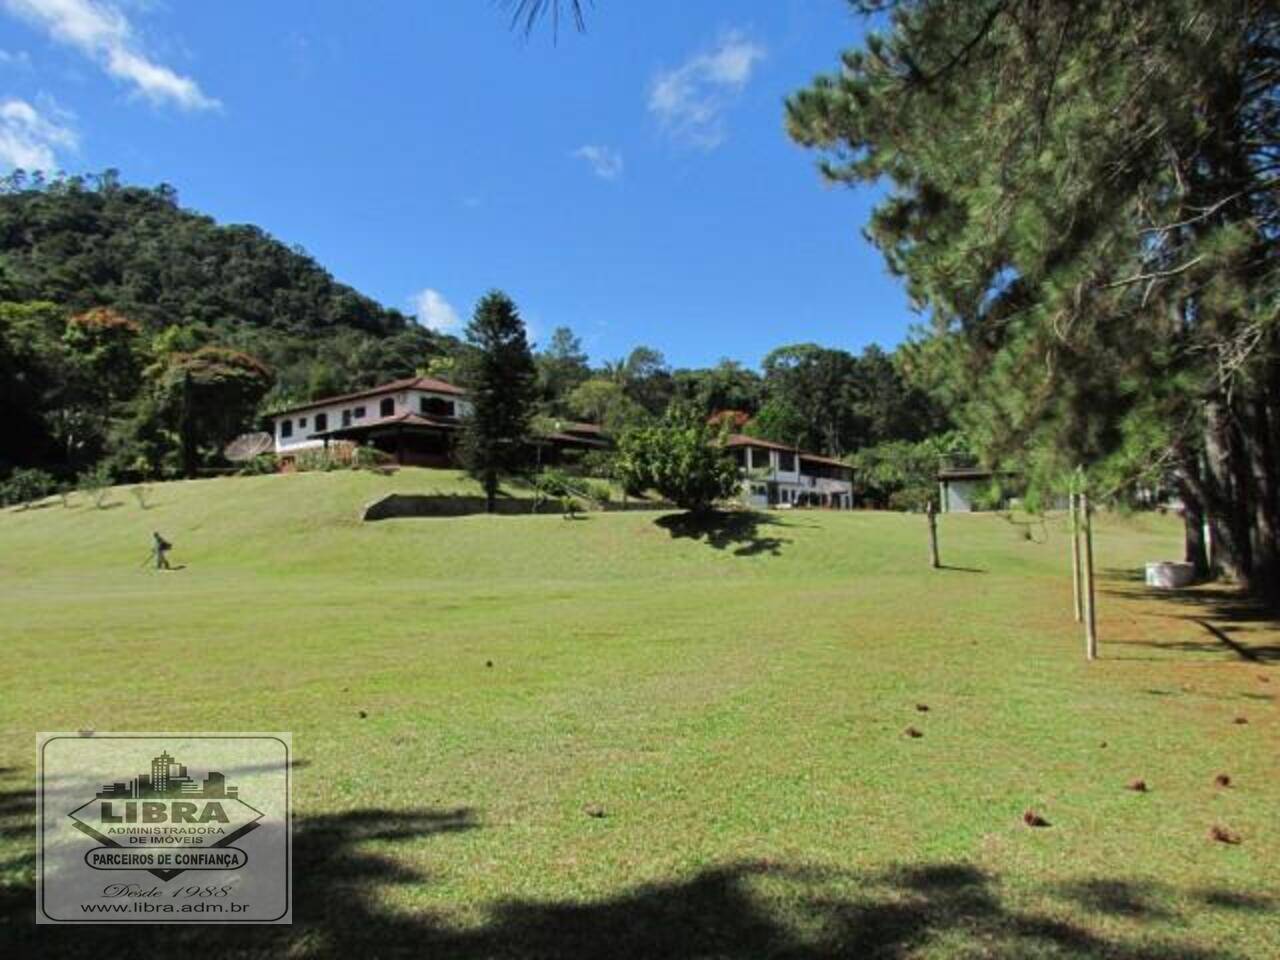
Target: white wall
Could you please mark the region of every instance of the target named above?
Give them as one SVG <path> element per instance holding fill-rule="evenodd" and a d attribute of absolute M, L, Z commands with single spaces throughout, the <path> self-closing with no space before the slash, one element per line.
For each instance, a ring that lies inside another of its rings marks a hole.
<path fill-rule="evenodd" d="M 297 410 L 285 415 L 271 418 L 276 454 L 288 453 L 323 446 L 323 439 L 314 439 L 311 435 L 317 431 L 315 420 L 317 414 L 327 414 L 326 432 L 343 427 L 343 411 L 364 407 L 364 418 L 352 419 L 351 426 L 384 418 L 380 412 L 382 400 L 391 396 L 394 406 L 392 416 L 408 413 L 419 413 L 421 398 L 437 397 L 454 403 L 456 416 L 466 416 L 470 411 L 470 405 L 466 400 L 455 395 L 414 389 L 372 395 L 338 403 L 322 404 Z M 292 435 L 286 438 L 280 435 L 281 425 L 284 420 L 292 421 Z M 306 426 L 302 428 L 300 421 L 306 419 Z"/>
<path fill-rule="evenodd" d="M 751 459 L 745 466 L 745 470 L 766 472 L 756 480 L 744 480 L 742 495 L 746 502 L 756 507 L 768 507 L 768 496 L 751 493 L 751 483 L 763 484 L 771 482 L 777 485 L 778 503 L 795 503 L 802 493 L 819 493 L 818 486 L 812 483 L 812 476 L 806 475 L 801 470 L 799 453 L 795 454 L 794 470 L 781 470 L 782 452 L 758 447 L 745 447 Z M 834 495 L 839 498 L 840 506 L 847 508 L 852 507 L 852 495 L 854 488 L 851 480 L 839 480 L 823 479 L 823 493 Z"/>
<path fill-rule="evenodd" d="M 950 479 L 942 482 L 942 502 L 943 512 L 972 512 L 974 508 L 974 500 L 979 491 L 979 482 L 970 480 L 958 480 Z"/>
<path fill-rule="evenodd" d="M 785 471 L 780 469 L 781 451 L 751 447 L 747 448 L 751 458 L 749 468 L 753 470 L 768 470 L 768 479 L 783 482 L 798 483 L 800 479 L 799 462 L 799 455 L 793 455 L 793 470 Z"/>
<path fill-rule="evenodd" d="M 745 469 L 753 471 L 767 471 L 757 480 L 744 480 L 743 497 L 751 506 L 768 506 L 767 496 L 750 492 L 752 484 L 777 483 L 778 503 L 795 503 L 801 494 L 819 492 L 817 487 L 810 483 L 810 477 L 802 474 L 799 454 L 794 455 L 793 470 L 785 471 L 780 469 L 782 452 L 770 449 L 747 447 L 750 459 Z M 824 479 L 825 489 L 821 492 L 838 496 L 843 507 L 851 507 L 852 485 L 851 481 L 835 481 Z M 833 484 L 839 484 L 838 489 L 831 489 Z"/>

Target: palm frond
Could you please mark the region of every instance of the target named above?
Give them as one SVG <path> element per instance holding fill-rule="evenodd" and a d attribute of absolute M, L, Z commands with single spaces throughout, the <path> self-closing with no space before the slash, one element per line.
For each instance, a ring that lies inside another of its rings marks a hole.
<path fill-rule="evenodd" d="M 549 17 L 552 24 L 553 37 L 558 36 L 562 10 L 562 5 L 568 5 L 577 32 L 586 32 L 585 9 L 587 5 L 593 4 L 594 0 L 498 0 L 501 6 L 511 12 L 511 29 L 518 30 L 529 36 L 537 25 Z"/>

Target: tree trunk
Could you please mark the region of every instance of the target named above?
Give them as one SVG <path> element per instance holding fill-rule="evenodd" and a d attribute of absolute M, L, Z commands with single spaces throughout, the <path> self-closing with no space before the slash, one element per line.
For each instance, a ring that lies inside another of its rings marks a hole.
<path fill-rule="evenodd" d="M 1184 498 L 1184 561 L 1193 565 L 1197 578 L 1203 579 L 1209 575 L 1209 561 L 1205 538 L 1205 522 L 1204 511 L 1198 500 L 1191 498 Z"/>
<path fill-rule="evenodd" d="M 1184 560 L 1194 565 L 1197 578 L 1206 578 L 1210 572 L 1209 556 L 1205 536 L 1205 512 L 1199 476 L 1190 475 L 1196 468 L 1194 464 L 1189 466 L 1184 463 L 1177 473 L 1177 486 L 1183 506 L 1184 532 Z"/>
<path fill-rule="evenodd" d="M 1249 490 L 1243 488 L 1238 447 L 1227 412 L 1221 400 L 1211 400 L 1206 405 L 1205 444 L 1206 497 L 1203 504 L 1213 538 L 1215 566 L 1229 578 L 1247 588 L 1250 580 L 1249 539 L 1247 512 L 1244 502 Z"/>
<path fill-rule="evenodd" d="M 1246 441 L 1242 452 L 1248 463 L 1252 505 L 1249 586 L 1252 593 L 1265 596 L 1276 596 L 1280 578 L 1280 516 L 1280 491 L 1277 487 L 1277 452 L 1272 441 L 1272 431 L 1265 401 L 1259 400 L 1250 405 L 1250 415 L 1244 431 Z"/>
<path fill-rule="evenodd" d="M 1255 593 L 1258 585 L 1255 578 L 1254 531 L 1255 508 L 1258 492 L 1255 486 L 1248 439 L 1249 426 L 1241 422 L 1238 415 L 1231 418 L 1229 429 L 1229 459 L 1233 480 L 1234 495 L 1228 505 L 1234 539 L 1235 559 L 1235 580 L 1246 593 Z"/>
<path fill-rule="evenodd" d="M 1217 480 L 1214 499 L 1205 505 L 1211 521 L 1214 553 L 1222 558 L 1222 566 L 1246 592 L 1261 596 L 1274 589 L 1280 566 L 1276 537 L 1280 530 L 1276 456 L 1278 452 L 1267 407 L 1280 401 L 1280 372 L 1274 359 L 1277 344 L 1274 331 L 1254 347 L 1252 358 L 1227 375 L 1231 378 L 1207 407 L 1206 453 L 1208 466 Z M 1203 202 L 1203 196 L 1221 193 L 1224 184 L 1260 183 L 1250 156 L 1249 118 L 1241 105 L 1247 101 L 1247 79 L 1237 60 L 1210 68 L 1211 92 L 1205 115 L 1213 117 L 1205 141 L 1205 166 L 1197 172 L 1196 202 Z M 1254 191 L 1237 190 L 1194 230 L 1205 237 L 1227 225 L 1248 226 L 1253 236 L 1249 247 L 1230 256 L 1218 270 L 1241 291 L 1258 289 L 1273 240 L 1257 228 Z M 1209 318 L 1223 356 L 1232 339 L 1260 320 L 1249 308 L 1230 304 Z"/>

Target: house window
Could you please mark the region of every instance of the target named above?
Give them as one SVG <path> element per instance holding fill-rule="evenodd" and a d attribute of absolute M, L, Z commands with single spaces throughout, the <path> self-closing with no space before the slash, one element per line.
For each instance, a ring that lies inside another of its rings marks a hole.
<path fill-rule="evenodd" d="M 281 438 L 287 438 L 292 436 L 292 420 L 288 419 L 285 419 L 280 422 L 280 434 Z"/>
<path fill-rule="evenodd" d="M 359 406 L 354 409 L 353 417 L 357 420 L 362 419 L 366 416 L 366 408 L 363 406 Z"/>
<path fill-rule="evenodd" d="M 298 425 L 300 429 L 305 429 L 307 426 L 307 417 L 300 417 L 298 421 Z"/>
<path fill-rule="evenodd" d="M 391 397 L 387 397 L 380 400 L 379 413 L 380 417 L 388 417 L 394 415 L 394 399 Z"/>
<path fill-rule="evenodd" d="M 735 462 L 739 468 L 744 468 L 747 466 L 746 461 L 746 450 L 743 448 L 736 448 L 732 451 Z"/>
<path fill-rule="evenodd" d="M 352 417 L 352 412 L 350 408 L 342 410 L 342 423 L 345 428 L 350 425 Z"/>
<path fill-rule="evenodd" d="M 327 428 L 327 413 L 318 413 L 315 417 L 315 428 L 316 432 L 324 432 Z"/>
<path fill-rule="evenodd" d="M 779 452 L 779 470 L 792 473 L 795 469 L 795 456 L 794 452 L 788 451 Z"/>
<path fill-rule="evenodd" d="M 420 412 L 427 415 L 451 417 L 455 415 L 454 402 L 437 397 L 420 397 Z"/>

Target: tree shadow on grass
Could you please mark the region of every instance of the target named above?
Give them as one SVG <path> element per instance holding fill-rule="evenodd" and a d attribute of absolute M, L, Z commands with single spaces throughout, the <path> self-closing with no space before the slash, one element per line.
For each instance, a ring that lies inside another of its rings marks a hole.
<path fill-rule="evenodd" d="M 1142 574 L 1131 570 L 1114 569 L 1101 571 L 1104 594 L 1123 601 L 1158 602 L 1182 611 L 1169 616 L 1197 624 L 1203 632 L 1203 640 L 1168 641 L 1134 640 L 1109 641 L 1116 644 L 1202 654 L 1227 651 L 1243 661 L 1258 664 L 1280 661 L 1280 611 L 1227 585 L 1205 584 L 1177 590 L 1148 587 Z"/>
<path fill-rule="evenodd" d="M 1090 879 L 1069 882 L 1060 886 L 1057 891 L 1065 898 L 1087 910 L 1113 915 L 1137 918 L 1170 918 L 1172 914 L 1152 901 L 1150 890 L 1143 886 L 1129 881 L 1110 879 Z"/>
<path fill-rule="evenodd" d="M 1166 915 L 1148 907 L 1140 884 L 1094 880 L 1075 890 L 1048 892 L 1042 909 L 1014 909 L 1000 899 L 998 878 L 963 862 L 932 863 L 864 873 L 756 860 L 712 865 L 680 878 L 634 887 L 607 899 L 509 900 L 489 906 L 478 926 L 452 926 L 432 912 L 407 910 L 403 900 L 434 882 L 431 873 L 414 865 L 424 858 L 419 840 L 481 827 L 471 810 L 362 810 L 297 818 L 294 840 L 294 922 L 291 926 L 175 925 L 35 926 L 34 921 L 34 863 L 27 850 L 4 866 L 18 875 L 0 873 L 0 954 L 13 957 L 90 958 L 162 955 L 209 958 L 360 957 L 471 960 L 496 957 L 585 958 L 783 957 L 794 960 L 913 954 L 961 942 L 982 945 L 983 956 L 1100 956 L 1128 960 L 1175 956 L 1187 960 L 1227 960 L 1232 954 L 1171 939 L 1161 931 L 1141 928 L 1132 943 L 1106 936 L 1066 919 L 1051 899 L 1063 897 L 1085 917 L 1100 903 L 1143 923 Z M 1206 908 L 1269 915 L 1272 902 L 1215 888 L 1194 895 Z M 30 793 L 11 792 L 0 821 L 32 832 Z M 393 845 L 417 843 L 412 860 L 398 856 Z M 789 923 L 777 915 L 779 906 L 788 911 Z"/>
<path fill-rule="evenodd" d="M 783 545 L 791 542 L 789 538 L 760 535 L 760 527 L 783 526 L 781 522 L 770 515 L 751 510 L 715 511 L 702 514 L 689 512 L 663 515 L 653 521 L 656 525 L 666 530 L 673 539 L 690 539 L 704 542 L 715 549 L 722 550 L 731 549 L 735 556 L 780 555 Z"/>
<path fill-rule="evenodd" d="M 1252 913 L 1275 913 L 1280 910 L 1280 901 L 1273 897 L 1260 894 L 1244 893 L 1217 888 L 1206 888 L 1193 891 L 1192 897 L 1210 907 Z"/>

